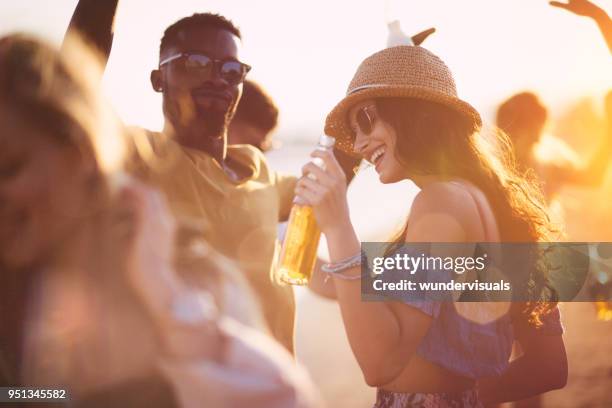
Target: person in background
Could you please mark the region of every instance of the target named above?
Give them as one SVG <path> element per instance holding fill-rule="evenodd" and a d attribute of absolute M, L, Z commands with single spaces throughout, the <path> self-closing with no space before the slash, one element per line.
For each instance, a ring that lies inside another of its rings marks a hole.
<path fill-rule="evenodd" d="M 496 118 L 496 126 L 509 136 L 513 144 L 515 156 L 521 171 L 533 170 L 540 179 L 545 196 L 549 202 L 559 191 L 563 185 L 570 184 L 588 186 L 599 186 L 603 181 L 609 162 L 612 157 L 612 90 L 605 97 L 605 113 L 607 125 L 607 130 L 604 139 L 595 154 L 586 166 L 578 167 L 570 163 L 543 163 L 538 160 L 535 154 L 535 147 L 541 139 L 548 117 L 548 110 L 533 92 L 522 92 L 512 96 L 501 104 L 498 108 Z M 587 0 L 570 0 L 566 3 L 555 1 L 550 2 L 551 6 L 569 11 L 577 15 L 591 18 L 596 22 L 610 50 L 612 51 L 612 21 L 606 12 L 595 4 Z"/>
<path fill-rule="evenodd" d="M 548 113 L 546 108 L 536 95 L 530 92 L 524 92 L 515 95 L 508 99 L 498 108 L 496 124 L 512 139 L 517 163 L 522 171 L 533 171 L 539 180 L 551 213 L 563 219 L 561 203 L 555 199 L 564 186 L 571 185 L 589 187 L 598 187 L 603 183 L 612 153 L 612 92 L 608 92 L 605 98 L 606 133 L 602 142 L 589 162 L 583 167 L 569 160 L 564 161 L 562 157 L 555 157 L 550 163 L 539 160 L 535 154 L 535 149 L 541 138 L 547 119 Z M 567 2 L 551 1 L 551 6 L 564 9 L 577 15 L 591 18 L 596 22 L 610 51 L 612 51 L 612 21 L 605 11 L 592 2 L 585 0 L 571 0 Z M 542 395 L 515 402 L 515 407 L 534 408 L 542 406 Z M 569 303 L 564 305 L 567 311 L 577 306 Z M 515 351 L 520 355 L 520 347 Z"/>
<path fill-rule="evenodd" d="M 243 84 L 243 92 L 235 114 L 228 128 L 228 144 L 232 145 L 237 144 L 248 144 L 254 146 L 264 153 L 273 148 L 274 144 L 272 138 L 272 133 L 277 126 L 279 111 L 271 96 L 267 94 L 261 86 L 253 81 L 245 80 Z"/>
<path fill-rule="evenodd" d="M 127 175 L 126 163 L 133 135 L 125 129 L 98 91 L 100 70 L 90 52 L 75 37 L 68 37 L 61 53 L 38 40 L 20 34 L 0 38 L 0 206 L 0 382 L 2 386 L 36 385 L 68 388 L 75 407 L 127 406 L 132 407 L 211 406 L 228 407 L 248 405 L 261 407 L 318 406 L 318 398 L 303 370 L 296 366 L 288 353 L 263 333 L 264 324 L 252 292 L 231 263 L 200 241 L 181 242 L 180 235 L 192 227 L 175 221 L 160 193 Z"/>
<path fill-rule="evenodd" d="M 530 92 L 523 92 L 513 96 L 501 104 L 497 110 L 496 121 L 497 127 L 507 134 L 512 142 L 517 163 L 522 171 L 533 169 L 540 180 L 545 197 L 550 201 L 560 190 L 563 186 L 569 184 L 594 187 L 601 185 L 612 157 L 612 92 L 608 93 L 605 100 L 605 110 L 608 130 L 601 144 L 592 158 L 585 167 L 578 167 L 570 163 L 545 163 L 538 161 L 535 152 L 535 148 L 540 141 L 547 121 L 548 113 L 546 108 L 535 94 Z"/>

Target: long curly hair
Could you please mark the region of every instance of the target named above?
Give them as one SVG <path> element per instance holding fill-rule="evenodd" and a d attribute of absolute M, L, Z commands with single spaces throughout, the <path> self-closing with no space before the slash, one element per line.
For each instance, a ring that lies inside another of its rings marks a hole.
<path fill-rule="evenodd" d="M 436 103 L 413 98 L 393 98 L 377 98 L 376 107 L 380 117 L 394 128 L 398 135 L 394 154 L 399 162 L 413 175 L 434 175 L 467 180 L 483 191 L 493 210 L 499 229 L 502 242 L 523 243 L 553 242 L 560 236 L 561 232 L 548 216 L 545 202 L 535 175 L 531 172 L 521 173 L 517 168 L 510 139 L 501 132 L 495 132 L 495 138 L 485 136 L 470 119 L 451 109 Z M 545 256 L 537 256 L 528 283 L 530 301 L 522 311 L 530 322 L 540 325 L 540 317 L 553 307 L 557 300 L 556 292 L 549 284 L 547 267 L 544 262 Z M 407 224 L 392 240 L 394 247 L 403 243 L 407 232 Z"/>

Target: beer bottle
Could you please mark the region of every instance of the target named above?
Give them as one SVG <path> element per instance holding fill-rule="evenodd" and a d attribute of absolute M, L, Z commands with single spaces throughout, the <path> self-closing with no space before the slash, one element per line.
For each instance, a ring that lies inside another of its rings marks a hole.
<path fill-rule="evenodd" d="M 306 285 L 311 275 L 316 260 L 317 252 L 320 236 L 320 230 L 316 222 L 313 208 L 299 201 L 296 197 L 291 211 L 279 261 L 279 274 L 281 281 L 295 285 Z M 317 148 L 319 150 L 332 150 L 334 143 L 334 139 L 325 135 L 321 135 Z M 319 157 L 312 160 L 319 167 L 324 168 L 324 163 Z M 308 177 L 314 178 L 314 175 L 309 174 Z"/>

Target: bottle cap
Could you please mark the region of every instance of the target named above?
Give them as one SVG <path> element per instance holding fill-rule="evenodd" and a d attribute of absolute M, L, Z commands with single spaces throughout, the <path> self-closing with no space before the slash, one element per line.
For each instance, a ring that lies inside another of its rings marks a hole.
<path fill-rule="evenodd" d="M 324 134 L 320 136 L 318 144 L 323 147 L 328 148 L 330 148 L 334 146 L 335 142 L 335 138 L 334 138 Z"/>

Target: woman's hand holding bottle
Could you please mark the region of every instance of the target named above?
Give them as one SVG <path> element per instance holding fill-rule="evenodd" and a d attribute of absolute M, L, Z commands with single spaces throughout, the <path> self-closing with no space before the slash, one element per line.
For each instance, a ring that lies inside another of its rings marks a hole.
<path fill-rule="evenodd" d="M 312 206 L 320 229 L 328 237 L 347 230 L 351 225 L 347 200 L 347 189 L 346 176 L 334 156 L 332 151 L 315 150 L 310 156 L 323 160 L 324 168 L 319 167 L 314 163 L 310 162 L 303 166 L 302 170 L 303 176 L 297 183 L 295 192 L 297 197 L 306 204 Z"/>
<path fill-rule="evenodd" d="M 311 155 L 322 160 L 324 164 L 324 170 L 311 162 L 302 168 L 304 175 L 298 182 L 296 188 L 296 196 L 312 206 L 319 228 L 326 237 L 330 261 L 335 262 L 355 255 L 360 249 L 360 242 L 351 223 L 347 199 L 347 189 L 346 176 L 331 151 L 315 151 Z"/>

